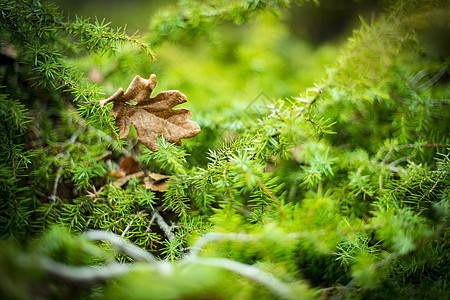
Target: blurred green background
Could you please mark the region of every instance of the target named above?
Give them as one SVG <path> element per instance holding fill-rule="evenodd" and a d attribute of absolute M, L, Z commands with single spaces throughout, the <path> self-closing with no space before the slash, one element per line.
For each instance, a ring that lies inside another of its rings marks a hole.
<path fill-rule="evenodd" d="M 351 35 L 352 29 L 359 27 L 359 15 L 369 20 L 380 12 L 381 1 L 322 0 L 319 6 L 309 3 L 299 6 L 293 3 L 289 9 L 282 11 L 279 15 L 269 12 L 259 15 L 248 23 L 236 25 L 230 22 L 225 22 L 216 27 L 209 36 L 192 39 L 186 38 L 176 42 L 167 42 L 152 48 L 156 55 L 156 61 L 152 62 L 147 57 L 131 55 L 126 48 L 116 56 L 106 59 L 101 55 L 95 55 L 76 62 L 82 65 L 86 74 L 100 73 L 100 80 L 106 87 L 106 94 L 111 95 L 119 86 L 126 88 L 131 80 L 136 74 L 147 78 L 153 72 L 159 77 L 156 92 L 169 89 L 178 89 L 187 95 L 188 102 L 185 106 L 197 113 L 236 107 L 244 109 L 263 95 L 266 100 L 272 101 L 296 96 L 325 76 L 326 67 L 333 64 L 338 54 L 338 47 Z M 137 33 L 145 42 L 153 17 L 158 11 L 170 9 L 178 5 L 176 1 L 146 0 L 104 0 L 92 1 L 54 0 L 53 2 L 62 9 L 70 19 L 78 15 L 111 22 L 111 27 L 126 27 L 126 32 L 130 34 Z"/>

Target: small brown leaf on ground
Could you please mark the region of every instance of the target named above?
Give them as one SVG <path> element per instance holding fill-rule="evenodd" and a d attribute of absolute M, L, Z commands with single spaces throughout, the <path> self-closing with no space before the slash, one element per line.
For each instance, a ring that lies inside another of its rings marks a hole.
<path fill-rule="evenodd" d="M 201 130 L 198 124 L 187 119 L 191 117 L 191 111 L 184 109 L 172 109 L 177 105 L 181 104 L 187 101 L 185 95 L 176 90 L 165 91 L 158 93 L 155 97 L 151 97 L 151 93 L 156 85 L 156 75 L 152 74 L 149 79 L 145 79 L 139 76 L 135 77 L 124 94 L 123 88 L 119 88 L 116 93 L 109 98 L 99 101 L 102 107 L 112 101 L 114 104 L 109 114 L 115 117 L 115 122 L 119 129 L 119 138 L 123 138 L 129 134 L 131 123 L 135 126 L 138 136 L 138 141 L 153 151 L 157 151 L 157 137 L 162 136 L 169 142 L 180 145 L 183 138 L 190 138 L 198 134 Z M 138 103 L 134 105 L 131 101 Z"/>
<path fill-rule="evenodd" d="M 167 181 L 171 176 L 154 173 L 147 173 L 148 177 L 144 178 L 144 184 L 147 189 L 151 189 L 153 191 L 163 191 L 168 187 L 168 183 Z"/>
<path fill-rule="evenodd" d="M 121 187 L 127 183 L 130 179 L 138 177 L 142 177 L 144 176 L 144 172 L 142 171 L 140 171 L 135 173 L 122 177 L 114 182 L 113 184 L 118 187 Z"/>
<path fill-rule="evenodd" d="M 109 175 L 114 177 L 117 178 L 121 178 L 125 176 L 126 175 L 123 171 L 119 171 L 115 169 L 113 169 L 111 170 Z"/>
<path fill-rule="evenodd" d="M 159 181 L 166 180 L 170 178 L 172 176 L 166 175 L 155 173 L 147 173 L 148 177 L 152 179 L 152 180 Z"/>
<path fill-rule="evenodd" d="M 139 163 L 134 159 L 132 155 L 122 158 L 119 164 L 119 172 L 121 171 L 125 173 L 125 175 L 127 175 L 135 173 L 139 170 Z"/>

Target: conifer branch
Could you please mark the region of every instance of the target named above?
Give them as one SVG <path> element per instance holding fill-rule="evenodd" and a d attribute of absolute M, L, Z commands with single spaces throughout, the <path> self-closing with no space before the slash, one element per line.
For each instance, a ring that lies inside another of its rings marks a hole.
<path fill-rule="evenodd" d="M 374 272 L 388 265 L 392 262 L 401 257 L 409 255 L 416 251 L 434 237 L 441 234 L 445 230 L 446 230 L 448 226 L 448 222 L 446 221 L 441 224 L 437 229 L 414 244 L 414 246 L 410 250 L 406 252 L 402 252 L 398 250 L 394 252 L 387 256 L 383 259 L 371 266 L 371 268 Z M 335 287 L 324 289 L 324 291 L 335 290 L 342 290 L 343 292 L 338 299 L 346 299 L 347 293 L 352 290 L 356 289 L 358 284 L 357 280 L 354 277 L 346 286 L 340 287 Z"/>
<path fill-rule="evenodd" d="M 322 89 L 318 89 L 312 100 L 311 100 L 304 106 L 300 108 L 298 113 L 296 114 L 296 118 L 298 118 L 307 110 L 316 103 L 316 101 L 320 98 L 324 91 L 324 88 L 320 88 Z"/>
<path fill-rule="evenodd" d="M 304 119 L 309 122 L 318 128 L 319 128 L 320 131 L 324 134 L 326 134 L 325 130 L 318 124 L 312 120 L 308 118 Z"/>
<path fill-rule="evenodd" d="M 435 189 L 437 185 L 440 181 L 438 178 L 434 184 L 431 189 L 426 192 L 419 200 L 420 201 L 417 201 L 416 209 L 416 213 L 418 213 L 421 201 L 426 197 Z"/>
<path fill-rule="evenodd" d="M 279 201 L 270 189 L 259 179 L 257 179 L 257 183 L 264 191 L 272 200 L 276 205 L 282 218 L 286 218 L 286 216 L 283 211 L 282 207 Z"/>
<path fill-rule="evenodd" d="M 8 125 L 7 121 L 6 123 L 6 118 L 3 116 L 2 116 L 4 127 L 3 127 L 6 133 L 6 136 L 7 144 L 9 152 L 9 157 L 7 157 L 11 160 L 13 169 L 13 178 L 17 177 L 16 176 L 16 168 L 15 157 L 11 142 L 11 138 L 10 131 Z"/>

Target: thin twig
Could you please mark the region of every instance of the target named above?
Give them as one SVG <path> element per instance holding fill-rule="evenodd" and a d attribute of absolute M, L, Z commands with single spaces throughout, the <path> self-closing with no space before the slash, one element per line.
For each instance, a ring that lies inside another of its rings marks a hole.
<path fill-rule="evenodd" d="M 436 83 L 447 71 L 448 70 L 447 66 L 445 66 L 436 74 L 429 80 L 418 87 L 419 90 L 424 90 L 430 87 Z"/>
<path fill-rule="evenodd" d="M 223 258 L 208 258 L 198 257 L 198 253 L 208 242 L 223 240 L 241 241 L 246 240 L 253 240 L 260 235 L 251 235 L 244 233 L 216 233 L 212 232 L 205 235 L 196 241 L 191 252 L 184 258 L 180 260 L 178 266 L 182 267 L 194 264 L 199 264 L 228 270 L 249 279 L 259 283 L 267 288 L 275 295 L 282 298 L 287 298 L 291 295 L 291 291 L 289 287 L 270 273 L 262 271 L 258 267 Z M 78 285 L 89 286 L 97 283 L 101 283 L 133 271 L 133 264 L 114 263 L 104 266 L 99 266 L 95 267 L 85 266 L 78 267 L 65 265 L 44 256 L 37 259 L 39 263 L 46 273 L 61 280 Z M 140 265 L 140 269 L 145 269 L 154 270 L 161 275 L 168 276 L 172 275 L 175 267 L 170 263 L 166 261 L 159 261 L 151 254 L 137 246 L 128 242 L 123 238 L 115 233 L 98 230 L 93 230 L 85 233 L 85 237 L 94 241 L 108 241 L 121 252 L 133 258 L 137 261 L 142 261 L 150 264 L 146 265 Z M 287 235 L 295 238 L 299 237 L 299 233 L 292 233 Z M 156 220 L 158 220 L 158 215 L 154 214 Z"/>
<path fill-rule="evenodd" d="M 133 270 L 132 265 L 128 264 L 115 263 L 105 266 L 95 267 L 86 266 L 78 267 L 65 265 L 46 257 L 39 257 L 38 262 L 48 274 L 61 280 L 80 285 L 91 285 L 104 282 L 127 273 Z M 263 271 L 256 267 L 228 259 L 220 258 L 200 258 L 193 254 L 194 250 L 190 255 L 180 261 L 179 265 L 182 266 L 194 264 L 198 264 L 216 267 L 228 270 L 261 284 L 267 288 L 275 295 L 282 298 L 287 298 L 291 293 L 290 288 L 271 274 Z M 145 261 L 152 263 L 151 268 L 161 274 L 167 276 L 173 274 L 173 265 L 165 261 L 158 261 L 150 254 L 138 247 L 125 241 L 124 239 L 114 233 L 97 230 L 85 232 L 86 237 L 92 240 L 105 240 L 110 242 L 121 251 L 131 256 L 144 258 Z M 212 233 L 206 238 L 201 238 L 197 246 L 201 246 L 205 243 L 215 240 L 226 238 L 239 239 L 247 239 L 252 236 L 245 234 L 219 234 Z M 144 257 L 141 256 L 145 253 Z"/>
<path fill-rule="evenodd" d="M 192 249 L 188 256 L 186 257 L 190 257 L 193 258 L 197 257 L 199 252 L 205 247 L 205 245 L 211 242 L 218 241 L 226 240 L 241 241 L 248 240 L 255 237 L 255 235 L 251 235 L 244 233 L 226 233 L 210 232 L 197 239 L 197 241 L 190 248 Z"/>
<path fill-rule="evenodd" d="M 49 199 L 53 201 L 54 203 L 58 199 L 57 194 L 57 190 L 59 182 L 63 168 L 63 167 L 64 166 L 60 165 L 57 171 L 54 182 L 53 186 L 53 190 L 51 196 L 50 194 Z"/>
<path fill-rule="evenodd" d="M 239 242 L 247 241 L 256 240 L 262 237 L 258 234 L 248 234 L 244 232 L 240 233 L 227 233 L 213 232 L 209 232 L 197 239 L 195 243 L 191 247 L 192 251 L 190 253 L 186 258 L 194 258 L 198 256 L 199 252 L 203 250 L 203 249 L 208 243 L 213 242 L 228 240 L 233 241 L 241 241 Z M 293 238 L 299 238 L 303 236 L 299 233 L 294 233 L 296 232 L 287 234 L 288 237 Z"/>
<path fill-rule="evenodd" d="M 390 193 L 388 198 L 387 198 L 386 202 L 389 201 L 390 197 L 399 189 L 401 188 L 408 183 L 411 178 L 412 180 L 412 177 L 411 177 L 408 179 L 403 183 L 399 186 L 398 186 Z"/>
<path fill-rule="evenodd" d="M 135 216 L 135 218 L 131 220 L 123 232 L 122 231 L 121 237 L 125 237 L 128 231 L 131 227 L 133 223 L 137 216 Z"/>
<path fill-rule="evenodd" d="M 275 295 L 281 298 L 288 298 L 291 292 L 288 286 L 278 279 L 271 274 L 263 271 L 256 267 L 242 263 L 233 260 L 222 258 L 198 258 L 192 261 L 186 261 L 183 263 L 190 263 L 199 264 L 217 267 L 231 271 L 251 280 L 258 282 L 267 288 Z"/>
<path fill-rule="evenodd" d="M 319 89 L 316 93 L 313 99 L 305 105 L 306 106 L 301 107 L 300 111 L 298 112 L 296 116 L 297 118 L 301 116 L 304 112 L 305 111 L 310 107 L 319 99 L 323 92 L 322 89 Z"/>
<path fill-rule="evenodd" d="M 312 120 L 308 118 L 305 119 L 305 120 L 311 123 L 318 128 L 319 128 L 320 131 L 324 134 L 326 134 L 325 130 L 318 124 Z"/>
<path fill-rule="evenodd" d="M 416 210 L 416 214 L 418 211 L 419 207 L 422 200 L 432 192 L 439 182 L 440 180 L 438 179 L 433 186 L 427 193 L 423 195 L 419 201 L 417 203 Z"/>
<path fill-rule="evenodd" d="M 52 276 L 67 282 L 84 286 L 90 286 L 98 283 L 102 283 L 121 275 L 125 274 L 131 270 L 130 265 L 116 263 L 105 266 L 97 267 L 93 267 L 87 266 L 79 267 L 65 265 L 46 257 L 39 257 L 38 261 L 46 273 Z"/>
<path fill-rule="evenodd" d="M 125 240 L 117 234 L 111 232 L 100 230 L 91 230 L 84 233 L 86 238 L 93 241 L 107 241 L 117 248 L 121 253 L 125 254 L 130 257 L 136 261 L 146 262 L 151 263 L 156 263 L 157 259 L 150 253 L 144 250 L 136 245 L 129 242 Z"/>
<path fill-rule="evenodd" d="M 171 240 L 175 238 L 175 234 L 172 231 L 172 227 L 168 225 L 156 209 L 152 213 L 152 219 L 155 219 L 157 224 L 164 233 L 169 240 Z"/>

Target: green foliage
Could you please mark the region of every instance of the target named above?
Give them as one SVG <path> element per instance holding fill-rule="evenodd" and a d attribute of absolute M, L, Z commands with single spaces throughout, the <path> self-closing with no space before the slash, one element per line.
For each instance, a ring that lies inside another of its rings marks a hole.
<path fill-rule="evenodd" d="M 0 161 L 0 178 L 1 182 L 0 189 L 1 202 L 0 207 L 1 211 L 0 218 L 2 225 L 1 236 L 14 239 L 17 232 L 24 236 L 29 230 L 29 218 L 34 208 L 33 202 L 29 197 L 29 191 L 20 185 L 20 181 L 25 175 L 28 167 L 31 162 L 32 153 L 23 148 L 24 138 L 23 134 L 26 130 L 29 123 L 31 121 L 27 114 L 27 108 L 17 100 L 13 100 L 10 95 L 1 93 L 0 96 L 0 130 L 2 133 L 0 136 L 0 148 L 1 152 Z"/>
<path fill-rule="evenodd" d="M 448 55 L 435 32 L 448 32 L 449 5 L 444 1 L 393 1 L 386 12 L 370 22 L 361 19 L 361 25 L 344 46 L 312 50 L 293 41 L 284 22 L 284 10 L 293 1 L 181 1 L 174 10 L 157 14 L 142 42 L 107 23 L 80 17 L 68 21 L 53 5 L 36 1 L 1 1 L 0 44 L 2 52 L 0 104 L 0 276 L 0 298 L 92 298 L 121 299 L 125 297 L 165 299 L 206 298 L 222 299 L 325 298 L 448 298 L 449 263 L 448 233 L 450 170 Z M 137 144 L 134 128 L 126 139 L 118 140 L 117 129 L 106 108 L 101 108 L 96 101 L 127 85 L 131 76 L 162 72 L 160 89 L 179 89 L 191 99 L 193 118 L 202 126 L 202 133 L 177 147 L 159 136 L 157 153 Z M 337 61 L 324 73 L 315 69 L 328 61 L 341 48 Z M 246 43 L 232 40 L 228 33 L 239 30 Z M 156 63 L 151 47 L 159 47 Z M 101 78 L 86 74 L 96 69 Z M 305 84 L 312 86 L 294 97 Z M 274 94 L 281 99 L 275 100 L 266 94 Z M 15 49 L 12 55 L 2 49 Z"/>
<path fill-rule="evenodd" d="M 155 152 L 148 149 L 149 148 L 144 149 L 142 154 L 140 157 L 141 161 L 148 164 L 153 161 L 161 168 L 167 168 L 172 172 L 180 175 L 185 173 L 186 165 L 185 167 L 187 153 L 184 149 L 175 146 L 169 143 L 161 136 L 159 136 L 157 142 L 159 151 Z"/>
<path fill-rule="evenodd" d="M 270 10 L 275 13 L 282 8 L 286 8 L 294 1 L 287 0 L 277 0 L 273 1 L 259 0 L 250 0 L 246 1 L 205 1 L 201 2 L 189 1 L 180 1 L 179 6 L 173 11 L 163 11 L 155 17 L 150 29 L 149 41 L 152 46 L 156 46 L 166 41 L 176 41 L 185 38 L 193 38 L 212 34 L 211 28 L 224 21 L 231 21 L 238 24 L 249 21 L 258 13 L 266 10 Z M 303 0 L 296 0 L 295 2 L 299 4 L 307 1 Z"/>

